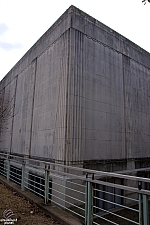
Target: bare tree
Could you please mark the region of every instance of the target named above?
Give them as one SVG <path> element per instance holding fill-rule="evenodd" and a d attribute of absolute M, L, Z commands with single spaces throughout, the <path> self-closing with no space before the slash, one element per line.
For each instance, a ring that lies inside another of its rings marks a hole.
<path fill-rule="evenodd" d="M 13 117 L 14 101 L 14 96 L 11 97 L 10 92 L 9 93 L 6 99 L 3 95 L 1 91 L 0 93 L 0 133 L 5 129 L 7 129 L 7 126 L 9 119 Z"/>
<path fill-rule="evenodd" d="M 150 4 L 150 0 L 142 0 L 142 4 L 143 2 L 145 6 L 146 2 L 149 2 Z"/>

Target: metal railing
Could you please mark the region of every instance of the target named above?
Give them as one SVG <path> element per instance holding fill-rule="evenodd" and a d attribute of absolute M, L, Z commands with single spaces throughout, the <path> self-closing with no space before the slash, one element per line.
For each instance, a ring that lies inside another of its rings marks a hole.
<path fill-rule="evenodd" d="M 118 225 L 126 224 L 149 225 L 149 214 L 148 199 L 150 195 L 149 187 L 150 185 L 150 179 L 116 173 L 105 172 L 80 168 L 78 167 L 68 166 L 56 163 L 42 161 L 29 158 L 24 156 L 24 157 L 17 156 L 4 153 L 0 153 L 0 175 L 5 176 L 9 182 L 9 179 L 21 186 L 22 191 L 28 190 L 42 198 L 45 204 L 54 204 L 70 212 L 81 219 L 86 225 L 97 224 L 95 225 L 112 224 Z"/>

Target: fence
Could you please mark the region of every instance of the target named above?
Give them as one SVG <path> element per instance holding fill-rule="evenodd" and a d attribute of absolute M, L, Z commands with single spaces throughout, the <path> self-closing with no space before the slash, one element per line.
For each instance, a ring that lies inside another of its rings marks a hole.
<path fill-rule="evenodd" d="M 115 173 L 111 173 L 99 171 L 85 169 L 77 167 L 67 166 L 61 164 L 37 160 L 26 157 L 21 157 L 4 153 L 0 153 L 0 175 L 5 176 L 9 182 L 10 180 L 20 185 L 23 191 L 26 189 L 32 192 L 42 198 L 45 204 L 54 204 L 68 211 L 81 219 L 84 224 L 89 225 L 94 224 L 98 225 L 109 224 L 113 224 L 117 225 L 128 224 L 149 225 L 149 216 L 148 199 L 150 195 L 149 187 L 150 183 L 150 179 L 141 177 L 131 176 Z"/>

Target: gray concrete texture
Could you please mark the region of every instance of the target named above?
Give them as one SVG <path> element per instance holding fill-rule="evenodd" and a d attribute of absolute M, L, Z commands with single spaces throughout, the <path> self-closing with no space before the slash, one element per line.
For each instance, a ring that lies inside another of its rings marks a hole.
<path fill-rule="evenodd" d="M 4 98 L 8 95 L 9 90 L 14 98 L 15 107 L 13 112 L 14 117 L 10 118 L 9 124 L 7 132 L 1 132 L 1 151 L 5 151 L 33 157 L 39 157 L 59 161 L 63 163 L 78 162 L 76 163 L 92 160 L 98 161 L 109 160 L 132 160 L 138 158 L 145 158 L 150 157 L 150 152 L 149 148 L 150 144 L 150 90 L 150 54 L 119 34 L 75 7 L 71 6 L 25 55 L 14 67 L 0 83 L 0 89 L 4 94 Z"/>

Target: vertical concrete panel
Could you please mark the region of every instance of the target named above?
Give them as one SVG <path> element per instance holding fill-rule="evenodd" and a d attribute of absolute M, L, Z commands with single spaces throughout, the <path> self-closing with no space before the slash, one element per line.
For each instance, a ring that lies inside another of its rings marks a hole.
<path fill-rule="evenodd" d="M 66 144 L 66 148 L 65 157 L 66 163 L 73 162 L 79 162 L 82 160 L 81 157 L 84 141 L 84 129 L 82 126 L 82 122 L 84 119 L 84 86 L 83 63 L 84 59 L 83 54 L 83 50 L 84 40 L 83 36 L 84 35 L 79 32 L 72 29 L 71 30 L 70 36 L 71 42 L 70 50 L 71 54 L 70 57 L 68 81 L 68 93 L 67 98 L 68 102 L 67 119 L 67 129 Z"/>
<path fill-rule="evenodd" d="M 123 80 L 122 65 L 121 54 L 120 54 L 93 40 L 86 37 L 86 45 L 84 49 L 86 57 L 85 74 L 85 119 L 85 132 L 86 146 L 84 154 L 84 159 L 89 160 L 91 159 L 96 160 L 111 159 L 115 158 L 116 159 L 124 157 L 124 116 L 123 108 L 124 104 L 123 85 Z M 92 136 L 89 136 L 91 132 Z"/>
<path fill-rule="evenodd" d="M 124 75 L 125 97 L 125 119 L 126 125 L 125 123 L 126 135 L 126 158 L 130 159 L 138 157 L 138 158 L 147 157 L 149 156 L 149 152 L 148 147 L 150 145 L 149 134 L 149 115 L 150 111 L 149 100 L 149 86 L 150 84 L 149 79 L 150 73 L 149 69 L 127 57 L 128 56 L 124 56 Z"/>
<path fill-rule="evenodd" d="M 71 37 L 72 42 L 71 49 L 71 64 L 69 82 L 69 94 L 68 98 L 69 100 L 68 123 L 67 125 L 68 129 L 68 134 L 66 142 L 66 161 L 79 162 L 83 160 L 111 159 L 116 158 L 116 159 L 125 157 L 124 146 L 125 137 L 124 128 L 124 94 L 123 82 L 122 61 L 121 54 L 120 54 L 93 40 L 88 38 L 84 35 L 76 30 L 72 30 Z M 98 132 L 101 136 L 97 136 Z"/>
<path fill-rule="evenodd" d="M 2 95 L 2 99 L 1 106 L 6 112 L 5 114 L 4 112 L 4 119 L 1 119 L 2 124 L 2 128 L 0 134 L 0 138 L 1 150 L 6 152 L 10 152 L 12 137 L 12 131 L 14 115 L 14 107 L 16 99 L 15 90 L 16 92 L 16 82 L 17 78 L 12 81 L 5 87 L 1 90 Z"/>
<path fill-rule="evenodd" d="M 65 137 L 66 121 L 66 90 L 67 84 L 68 52 L 68 32 L 64 33 L 60 39 L 50 46 L 37 60 L 36 82 L 35 87 L 35 94 L 33 116 L 32 136 L 31 145 L 31 155 L 35 157 L 42 157 L 52 159 L 60 160 L 60 161 L 64 160 Z"/>
<path fill-rule="evenodd" d="M 14 112 L 13 129 L 12 135 L 11 152 L 13 153 L 29 155 L 30 143 L 31 130 L 32 118 L 32 113 L 33 101 L 34 95 L 33 97 L 34 91 L 35 73 L 36 65 L 35 60 L 30 66 L 25 69 L 22 73 L 18 75 L 17 82 L 16 95 L 15 108 Z"/>

